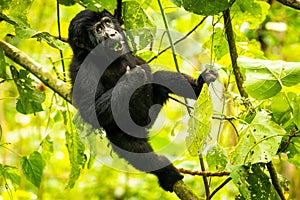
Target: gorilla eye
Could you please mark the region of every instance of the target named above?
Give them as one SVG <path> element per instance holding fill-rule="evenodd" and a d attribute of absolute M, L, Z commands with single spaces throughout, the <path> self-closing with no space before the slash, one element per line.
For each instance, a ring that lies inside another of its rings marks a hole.
<path fill-rule="evenodd" d="M 105 17 L 102 19 L 102 23 L 105 25 L 109 26 L 113 26 L 112 21 L 109 17 Z"/>
<path fill-rule="evenodd" d="M 106 17 L 105 16 L 102 20 L 103 23 L 107 25 L 111 24 L 112 22 L 110 18 Z"/>

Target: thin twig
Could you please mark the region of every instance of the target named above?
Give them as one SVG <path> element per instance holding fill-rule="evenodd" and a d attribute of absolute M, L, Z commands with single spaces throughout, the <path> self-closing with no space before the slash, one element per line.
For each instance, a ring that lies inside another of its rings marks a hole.
<path fill-rule="evenodd" d="M 210 192 L 210 190 L 208 180 L 206 176 L 207 175 L 203 175 L 203 180 L 205 188 L 206 198 L 208 200 L 209 200 Z M 199 159 L 202 172 L 206 171 L 205 170 L 205 167 L 202 153 L 199 154 Z"/>
<path fill-rule="evenodd" d="M 59 0 L 57 0 L 57 20 L 58 34 L 59 40 L 63 39 L 61 37 L 61 31 L 60 16 L 60 11 Z M 66 83 L 66 73 L 64 59 L 63 53 L 61 49 L 59 49 L 60 56 L 61 60 L 61 62 L 63 73 L 63 79 Z"/>
<path fill-rule="evenodd" d="M 174 42 L 174 46 L 175 45 L 179 43 L 184 40 L 190 35 L 202 24 L 203 24 L 203 23 L 207 17 L 204 17 L 194 28 L 189 31 L 186 35 Z M 161 51 L 156 55 L 149 60 L 147 62 L 149 63 L 155 59 L 159 58 L 157 57 L 159 56 L 163 53 L 170 49 L 171 47 L 171 45 L 167 47 Z"/>
<path fill-rule="evenodd" d="M 185 106 L 186 107 L 191 108 L 189 109 L 193 109 L 195 108 L 191 106 L 183 102 L 182 102 L 179 100 L 171 96 L 168 96 L 168 98 L 173 100 Z"/>
<path fill-rule="evenodd" d="M 232 120 L 236 120 L 237 119 L 233 117 L 227 118 L 229 117 L 219 117 L 213 116 L 212 119 L 225 120 L 226 120 L 231 124 L 234 129 L 235 132 L 238 137 L 239 137 L 239 135 L 238 131 L 236 127 L 232 121 Z"/>
<path fill-rule="evenodd" d="M 233 179 L 230 177 L 228 177 L 225 181 L 214 190 L 209 197 L 210 200 L 220 189 L 221 189 L 229 182 Z"/>

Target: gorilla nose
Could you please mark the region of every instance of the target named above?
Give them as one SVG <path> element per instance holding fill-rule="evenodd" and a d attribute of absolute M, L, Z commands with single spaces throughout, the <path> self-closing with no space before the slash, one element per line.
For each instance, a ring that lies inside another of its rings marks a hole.
<path fill-rule="evenodd" d="M 112 29 L 108 29 L 107 31 L 106 29 L 106 34 L 109 38 L 113 38 L 117 36 L 118 32 L 117 31 Z"/>

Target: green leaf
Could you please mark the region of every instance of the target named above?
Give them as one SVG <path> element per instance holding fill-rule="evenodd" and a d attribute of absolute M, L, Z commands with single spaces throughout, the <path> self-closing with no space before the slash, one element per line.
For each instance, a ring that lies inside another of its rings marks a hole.
<path fill-rule="evenodd" d="M 87 160 L 86 156 L 84 153 L 85 148 L 78 135 L 76 132 L 66 132 L 65 135 L 66 135 L 67 145 L 66 143 L 68 150 L 69 154 L 69 158 L 71 166 L 71 171 L 69 176 L 69 180 L 68 184 L 66 188 L 73 188 L 77 179 L 78 179 L 81 171 L 84 167 Z"/>
<path fill-rule="evenodd" d="M 244 199 L 248 200 L 252 199 L 271 200 L 280 200 L 279 196 L 272 185 L 271 184 L 269 180 L 269 177 L 264 173 L 263 169 L 260 165 L 256 164 L 257 165 L 252 165 L 251 167 L 239 166 L 232 168 L 230 175 L 232 179 L 234 184 L 238 187 L 239 191 L 242 196 L 238 198 L 240 199 Z"/>
<path fill-rule="evenodd" d="M 246 0 L 237 0 L 239 1 L 235 1 L 235 2 L 231 8 L 231 13 L 235 13 L 235 17 L 233 17 L 234 22 L 237 24 L 241 24 L 246 22 L 250 22 L 247 24 L 249 25 L 249 29 L 257 29 L 257 27 L 263 23 L 269 13 L 268 13 L 270 6 L 270 4 L 266 2 L 262 1 Z"/>
<path fill-rule="evenodd" d="M 7 180 L 7 179 L 10 180 L 14 188 L 17 189 L 17 188 L 20 184 L 20 173 L 18 169 L 18 168 L 6 165 L 4 165 L 0 164 L 0 174 L 1 174 L 3 178 Z"/>
<path fill-rule="evenodd" d="M 293 112 L 294 122 L 298 128 L 299 131 L 300 127 L 300 96 L 298 96 L 293 100 L 292 104 Z"/>
<path fill-rule="evenodd" d="M 283 124 L 290 120 L 291 118 L 291 113 L 292 111 L 290 105 L 292 101 L 296 98 L 296 94 L 289 92 L 286 97 L 286 94 L 284 93 L 279 93 L 271 99 L 271 108 L 273 117 L 275 122 L 276 122 L 279 124 Z"/>
<path fill-rule="evenodd" d="M 239 141 L 232 155 L 233 159 L 232 160 L 232 165 L 242 165 L 250 163 L 252 164 L 257 163 L 266 163 L 271 161 L 273 155 L 275 155 L 279 147 L 281 140 L 282 136 L 286 133 L 284 129 L 280 126 L 271 120 L 270 116 L 264 111 L 260 111 L 262 112 L 257 113 L 255 117 L 251 123 L 242 131 L 240 136 Z"/>
<path fill-rule="evenodd" d="M 92 166 L 94 164 L 97 153 L 97 145 L 96 147 L 97 143 L 97 137 L 99 137 L 95 134 L 91 134 L 87 136 L 87 138 L 89 145 L 89 154 L 88 164 L 87 166 L 89 170 Z"/>
<path fill-rule="evenodd" d="M 16 36 L 17 36 L 22 39 L 26 39 L 31 38 L 33 37 L 46 42 L 46 43 L 55 48 L 62 50 L 66 49 L 68 46 L 68 44 L 58 39 L 51 35 L 47 32 L 40 32 L 31 28 L 29 24 L 27 24 L 27 21 L 23 21 L 18 18 L 0 13 L 1 18 L 7 22 L 14 25 L 15 27 Z"/>
<path fill-rule="evenodd" d="M 229 9 L 230 3 L 229 4 L 228 0 L 209 0 L 211 1 L 203 0 L 171 0 L 173 3 L 179 7 L 183 7 L 186 10 L 193 13 L 201 15 L 214 15 L 227 9 L 228 7 Z"/>
<path fill-rule="evenodd" d="M 246 79 L 245 83 L 246 91 L 253 97 L 260 100 L 269 98 L 275 96 L 279 92 L 280 92 L 283 86 L 289 87 L 300 83 L 300 63 L 294 62 L 275 61 L 254 59 L 244 58 L 239 58 L 238 62 L 240 66 L 245 72 Z"/>
<path fill-rule="evenodd" d="M 17 36 L 22 39 L 27 39 L 32 37 L 38 33 L 39 32 L 35 30 L 25 26 L 17 26 L 15 29 L 16 36 Z"/>
<path fill-rule="evenodd" d="M 77 3 L 83 6 L 87 9 L 97 11 L 105 9 L 113 13 L 115 8 L 117 7 L 117 5 L 116 1 L 106 0 L 96 0 L 98 1 L 92 0 L 60 0 L 59 3 L 63 5 L 70 6 L 75 4 L 76 3 Z"/>
<path fill-rule="evenodd" d="M 49 160 L 52 155 L 53 155 L 54 151 L 53 142 L 50 136 L 48 134 L 43 140 L 41 144 L 42 150 L 42 156 L 44 159 L 45 160 Z"/>
<path fill-rule="evenodd" d="M 5 60 L 5 57 L 4 52 L 1 48 L 0 50 L 0 78 L 5 80 L 7 79 L 6 68 L 7 64 Z"/>
<path fill-rule="evenodd" d="M 203 143 L 206 138 L 206 137 L 210 130 L 211 125 L 212 109 L 212 101 L 210 96 L 209 95 L 208 86 L 204 83 L 201 93 L 198 98 L 194 106 L 194 110 L 191 114 L 191 117 L 188 122 L 188 131 L 189 135 L 186 137 L 186 141 L 190 155 L 194 156 L 198 156 L 201 151 L 202 151 Z"/>
<path fill-rule="evenodd" d="M 68 44 L 64 42 L 60 41 L 62 40 L 57 39 L 48 33 L 46 32 L 40 32 L 33 36 L 44 41 L 49 45 L 54 48 L 62 50 L 65 50 L 68 46 Z"/>
<path fill-rule="evenodd" d="M 62 112 L 64 119 L 64 123 L 67 130 L 65 133 L 66 141 L 66 145 L 68 150 L 70 163 L 71 165 L 71 173 L 70 171 L 68 186 L 67 184 L 66 188 L 73 188 L 77 179 L 79 178 L 81 170 L 84 168 L 87 161 L 87 158 L 84 152 L 85 151 L 85 147 L 79 136 L 73 123 L 69 112 Z"/>
<path fill-rule="evenodd" d="M 97 135 L 99 134 L 95 133 L 100 130 L 96 129 L 92 129 L 94 128 L 89 124 L 85 123 L 78 111 L 78 113 L 74 116 L 73 120 L 73 124 L 75 125 L 77 133 L 80 133 L 81 137 L 82 143 L 83 141 L 86 147 L 87 147 L 89 152 L 89 156 L 87 166 L 89 170 L 92 166 L 95 160 L 97 153 Z"/>
<path fill-rule="evenodd" d="M 224 56 L 229 53 L 228 43 L 225 37 L 224 36 L 224 30 L 220 28 L 215 28 L 214 32 L 215 33 L 211 35 L 211 39 L 206 42 L 205 43 L 203 47 L 209 49 L 211 48 L 211 40 L 218 41 L 217 43 L 214 43 L 213 49 L 216 57 L 217 59 L 221 59 Z"/>
<path fill-rule="evenodd" d="M 32 0 L 10 0 L 6 2 L 10 2 L 9 5 L 5 5 L 5 10 L 0 14 L 4 14 L 6 15 L 12 20 L 18 24 L 24 26 L 28 26 L 28 22 L 27 17 L 28 12 L 32 3 Z M 0 5 L 2 5 L 1 3 Z"/>
<path fill-rule="evenodd" d="M 69 6 L 73 5 L 77 2 L 79 1 L 73 0 L 59 0 L 59 4 L 67 6 Z"/>
<path fill-rule="evenodd" d="M 40 187 L 41 179 L 42 181 L 42 176 L 44 168 L 44 162 L 42 156 L 39 152 L 36 151 L 31 154 L 30 155 L 28 159 L 25 155 L 21 159 L 21 168 L 23 173 L 28 181 L 29 181 L 38 188 Z"/>
<path fill-rule="evenodd" d="M 16 68 L 12 66 L 10 67 L 12 75 L 12 76 L 19 93 L 19 95 L 16 107 L 19 112 L 25 114 L 30 114 L 38 112 L 43 111 L 41 103 L 43 103 L 45 99 L 45 93 L 44 93 L 37 89 L 36 88 L 33 84 L 36 83 L 34 80 L 29 77 L 29 72 L 24 70 L 20 70 L 19 73 Z"/>
<path fill-rule="evenodd" d="M 122 10 L 123 22 L 126 29 L 126 35 L 130 38 L 130 42 L 134 51 L 139 50 L 144 48 L 152 42 L 155 29 L 155 26 L 149 18 L 145 12 L 142 7 L 142 5 L 135 1 L 127 1 L 129 2 L 124 2 L 122 5 Z"/>
<path fill-rule="evenodd" d="M 12 0 L 0 0 L 0 11 L 4 10 L 9 8 L 9 4 L 10 5 Z"/>
<path fill-rule="evenodd" d="M 211 169 L 221 171 L 225 169 L 227 164 L 227 157 L 226 153 L 223 148 L 222 149 L 219 145 L 215 145 L 211 147 L 207 150 L 206 159 L 210 170 Z"/>

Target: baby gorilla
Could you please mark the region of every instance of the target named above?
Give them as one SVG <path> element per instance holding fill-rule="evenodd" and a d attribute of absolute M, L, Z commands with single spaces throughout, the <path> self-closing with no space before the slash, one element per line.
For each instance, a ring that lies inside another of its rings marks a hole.
<path fill-rule="evenodd" d="M 203 84 L 215 81 L 218 73 L 214 70 L 205 70 L 197 80 L 188 75 L 174 72 L 163 71 L 159 71 L 152 74 L 149 65 L 142 59 L 132 54 L 119 24 L 108 11 L 97 12 L 86 10 L 79 13 L 71 22 L 69 28 L 69 43 L 72 48 L 74 55 L 70 67 L 70 74 L 73 87 L 72 93 L 74 105 L 77 107 L 83 119 L 95 128 L 103 127 L 114 151 L 121 157 L 125 159 L 132 165 L 139 170 L 157 175 L 161 187 L 167 191 L 173 191 L 173 185 L 183 177 L 167 158 L 156 154 L 148 142 L 148 134 L 147 130 L 152 126 L 162 106 L 168 99 L 170 94 L 174 94 L 188 98 L 196 99 L 200 94 Z"/>

